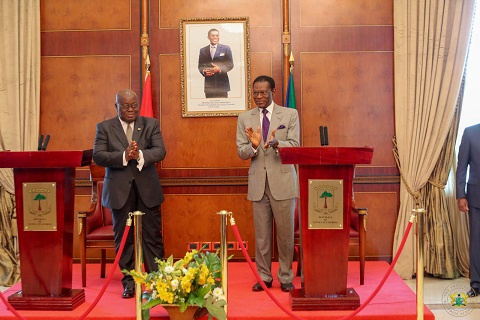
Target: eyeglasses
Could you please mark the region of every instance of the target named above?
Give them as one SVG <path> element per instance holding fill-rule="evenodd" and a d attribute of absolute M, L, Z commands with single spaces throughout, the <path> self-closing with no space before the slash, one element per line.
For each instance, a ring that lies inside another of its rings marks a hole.
<path fill-rule="evenodd" d="M 138 104 L 136 103 L 129 104 L 125 104 L 121 105 L 117 103 L 118 104 L 116 105 L 124 110 L 128 110 L 130 108 L 134 109 L 134 110 L 138 108 Z"/>
<path fill-rule="evenodd" d="M 271 90 L 264 90 L 262 91 L 254 91 L 253 93 L 253 97 L 256 97 L 260 95 L 263 96 L 268 96 Z"/>

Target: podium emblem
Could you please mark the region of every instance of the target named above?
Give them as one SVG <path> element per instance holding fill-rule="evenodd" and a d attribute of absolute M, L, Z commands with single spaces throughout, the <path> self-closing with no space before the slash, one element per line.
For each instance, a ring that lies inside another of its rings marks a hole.
<path fill-rule="evenodd" d="M 56 206 L 56 182 L 45 182 L 43 183 L 23 183 L 23 200 L 24 222 L 23 231 L 57 231 L 56 213 L 57 215 Z"/>
<path fill-rule="evenodd" d="M 343 180 L 327 180 L 309 179 L 308 204 L 308 229 L 343 229 Z"/>

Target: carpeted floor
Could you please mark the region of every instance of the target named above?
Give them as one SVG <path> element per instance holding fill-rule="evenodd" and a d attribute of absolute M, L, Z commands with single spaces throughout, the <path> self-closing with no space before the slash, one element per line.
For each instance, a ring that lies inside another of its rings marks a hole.
<path fill-rule="evenodd" d="M 229 264 L 228 301 L 228 320 L 291 319 L 273 303 L 265 292 L 251 292 L 251 286 L 257 281 L 246 263 L 233 262 Z M 399 276 L 393 273 L 378 294 L 365 309 L 360 312 L 354 319 L 363 319 L 400 320 L 416 319 L 416 297 L 412 291 Z M 122 290 L 120 282 L 121 275 L 120 271 L 116 271 L 112 281 L 99 303 L 86 319 L 99 320 L 135 320 L 135 304 L 134 299 L 121 299 Z M 85 312 L 97 296 L 105 280 L 99 278 L 99 264 L 88 264 L 87 269 L 87 286 L 85 290 L 86 302 L 73 311 L 18 311 L 22 316 L 29 320 L 76 319 Z M 362 303 L 367 299 L 374 290 L 387 270 L 388 264 L 384 262 L 367 262 L 365 278 L 365 285 L 359 286 L 358 262 L 349 262 L 348 287 L 353 287 L 359 295 Z M 307 320 L 320 319 L 340 319 L 349 315 L 351 311 L 299 311 L 294 314 Z M 285 306 L 290 309 L 289 302 L 289 294 L 281 291 L 279 282 L 274 281 L 272 291 L 275 297 Z M 165 310 L 159 306 L 152 310 L 152 320 L 168 320 L 169 318 Z M 80 265 L 73 265 L 73 289 L 81 288 Z M 17 319 L 0 301 L 0 319 Z M 17 284 L 3 292 L 6 297 L 22 289 L 21 285 Z M 434 319 L 433 314 L 425 307 L 425 319 Z M 296 277 L 294 283 L 295 287 L 300 288 L 300 278 Z M 274 263 L 274 269 L 279 267 Z M 107 268 L 107 274 L 109 271 L 110 264 Z"/>

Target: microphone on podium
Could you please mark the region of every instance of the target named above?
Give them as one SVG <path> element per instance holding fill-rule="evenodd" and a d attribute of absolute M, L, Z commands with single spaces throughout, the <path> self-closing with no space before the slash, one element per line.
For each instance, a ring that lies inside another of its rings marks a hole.
<path fill-rule="evenodd" d="M 329 144 L 328 131 L 328 127 L 326 126 L 325 125 L 324 129 L 325 145 L 328 146 Z"/>
<path fill-rule="evenodd" d="M 321 126 L 319 127 L 320 135 L 320 140 L 321 146 L 327 146 L 329 145 L 328 136 L 328 127 L 326 126 Z"/>
<path fill-rule="evenodd" d="M 39 137 L 38 142 L 38 151 L 41 151 L 42 149 L 43 139 L 44 137 L 42 133 Z"/>
<path fill-rule="evenodd" d="M 44 136 L 45 135 L 41 134 L 38 141 L 38 151 L 45 151 L 49 142 L 50 138 L 50 136 L 51 135 L 47 134 L 44 142 Z"/>
<path fill-rule="evenodd" d="M 324 127 L 322 126 L 319 127 L 320 136 L 320 140 L 321 146 L 324 146 L 325 144 L 324 129 Z"/>
<path fill-rule="evenodd" d="M 50 136 L 51 135 L 47 134 L 45 140 L 45 141 L 42 147 L 42 150 L 45 151 L 49 142 L 50 138 Z"/>

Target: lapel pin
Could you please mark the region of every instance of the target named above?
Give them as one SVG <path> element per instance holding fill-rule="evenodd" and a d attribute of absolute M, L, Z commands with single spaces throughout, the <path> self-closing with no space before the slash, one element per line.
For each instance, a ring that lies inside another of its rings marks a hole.
<path fill-rule="evenodd" d="M 141 128 L 137 128 L 138 131 L 141 131 Z"/>

